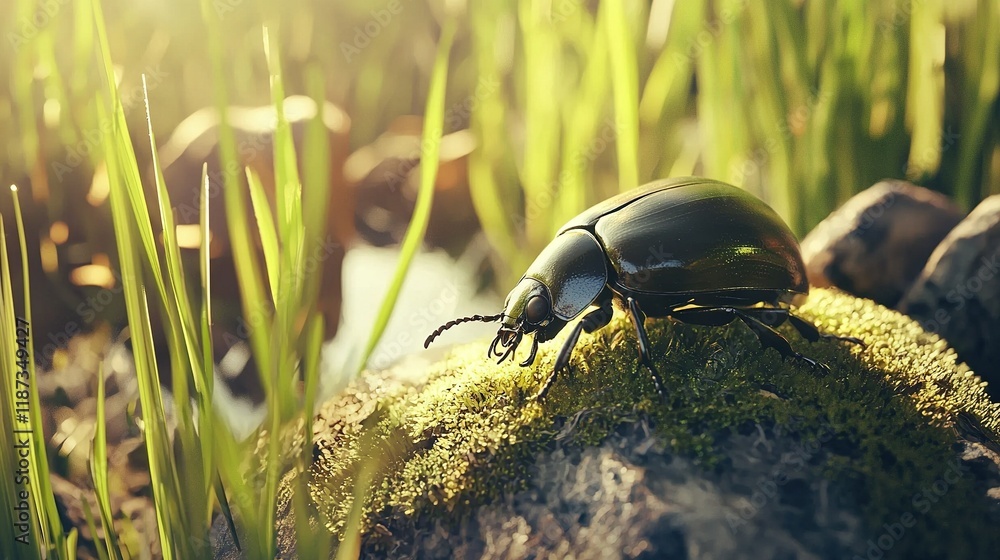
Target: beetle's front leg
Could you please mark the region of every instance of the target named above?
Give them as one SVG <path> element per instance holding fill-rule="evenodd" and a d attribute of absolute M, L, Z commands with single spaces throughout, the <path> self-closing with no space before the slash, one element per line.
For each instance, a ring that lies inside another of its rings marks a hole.
<path fill-rule="evenodd" d="M 543 399 L 552 385 L 559 371 L 569 368 L 569 363 L 572 352 L 582 331 L 591 333 L 607 325 L 613 316 L 612 298 L 608 297 L 601 303 L 599 308 L 592 311 L 585 315 L 581 321 L 576 324 L 558 354 L 553 370 L 536 396 L 537 400 Z"/>
<path fill-rule="evenodd" d="M 657 391 L 661 398 L 665 398 L 666 395 L 662 380 L 653 362 L 651 344 L 644 326 L 645 316 L 638 303 L 635 299 L 628 297 L 627 304 L 630 318 L 635 328 L 638 341 L 638 348 L 641 362 L 650 372 L 652 377 Z"/>

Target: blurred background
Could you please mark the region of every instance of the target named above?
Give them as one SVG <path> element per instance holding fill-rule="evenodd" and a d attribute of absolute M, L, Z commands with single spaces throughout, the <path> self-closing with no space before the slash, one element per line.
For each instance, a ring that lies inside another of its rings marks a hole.
<path fill-rule="evenodd" d="M 380 367 L 420 347 L 421 333 L 460 313 L 490 312 L 564 221 L 604 197 L 655 179 L 695 173 L 745 187 L 772 205 L 800 237 L 847 198 L 884 178 L 904 178 L 947 194 L 966 210 L 1000 186 L 1000 5 L 991 0 L 885 0 L 865 3 L 782 0 L 765 5 L 744 0 L 668 0 L 608 2 L 569 0 L 488 2 L 327 2 L 295 0 L 277 5 L 249 0 L 214 0 L 210 3 L 106 0 L 103 4 L 116 77 L 140 169 L 152 161 L 141 82 L 146 78 L 152 127 L 179 224 L 196 224 L 201 163 L 218 166 L 218 118 L 210 108 L 216 95 L 206 25 L 221 38 L 229 104 L 249 109 L 231 113 L 243 164 L 270 176 L 274 119 L 261 31 L 265 25 L 282 55 L 285 93 L 304 95 L 309 72 L 323 76 L 332 199 L 325 219 L 338 247 L 324 262 L 323 308 L 327 338 L 337 338 L 341 364 L 363 343 L 397 260 L 394 251 L 412 217 L 417 191 L 423 112 L 442 23 L 453 19 L 457 30 L 450 57 L 436 193 L 421 257 L 399 300 L 424 306 L 397 314 L 372 359 Z M 0 177 L 22 187 L 37 294 L 45 300 L 36 312 L 36 342 L 46 366 L 74 333 L 88 331 L 103 321 L 122 325 L 124 314 L 107 193 L 101 141 L 111 131 L 95 111 L 102 88 L 90 9 L 68 0 L 7 0 L 0 9 L 5 45 L 0 63 L 7 87 L 0 95 Z M 216 286 L 236 285 L 224 227 L 213 228 Z M 299 148 L 303 124 L 316 108 L 305 98 L 288 108 Z M 240 313 L 234 289 L 217 297 L 235 332 Z M 224 221 L 221 195 L 213 199 L 216 224 Z"/>
<path fill-rule="evenodd" d="M 434 202 L 420 257 L 399 302 L 420 302 L 418 309 L 396 314 L 372 359 L 381 367 L 419 347 L 421 334 L 457 313 L 490 312 L 564 221 L 602 198 L 654 179 L 695 173 L 745 187 L 772 205 L 800 237 L 848 197 L 884 178 L 904 178 L 945 193 L 966 210 L 1000 187 L 1000 5 L 991 0 L 892 0 L 853 2 L 711 0 L 438 2 L 326 2 L 295 0 L 277 5 L 249 0 L 214 0 L 209 3 L 105 0 L 104 9 L 116 78 L 140 169 L 151 163 L 141 79 L 146 76 L 152 129 L 179 224 L 196 224 L 201 165 L 218 159 L 218 116 L 208 109 L 216 98 L 206 24 L 223 39 L 224 77 L 234 125 L 243 165 L 270 173 L 274 122 L 262 30 L 266 26 L 282 57 L 285 93 L 305 94 L 309 73 L 322 76 L 332 198 L 325 217 L 336 248 L 324 262 L 324 284 L 319 302 L 326 319 L 326 338 L 336 338 L 344 357 L 363 344 L 416 202 L 424 108 L 443 22 L 457 25 L 447 78 L 444 124 Z M 110 130 L 95 110 L 103 87 L 88 4 L 60 0 L 7 0 L 0 8 L 5 45 L 0 63 L 7 86 L 0 95 L 0 176 L 22 188 L 36 292 L 44 302 L 36 312 L 36 341 L 47 366 L 69 339 L 105 321 L 121 326 L 124 315 L 107 192 L 101 141 Z M 212 228 L 215 285 L 235 285 L 224 227 Z M 294 127 L 317 112 L 314 102 L 304 97 L 286 106 L 298 144 L 304 132 Z M 229 331 L 237 330 L 240 313 L 234 290 L 220 295 L 220 316 L 229 312 Z"/>

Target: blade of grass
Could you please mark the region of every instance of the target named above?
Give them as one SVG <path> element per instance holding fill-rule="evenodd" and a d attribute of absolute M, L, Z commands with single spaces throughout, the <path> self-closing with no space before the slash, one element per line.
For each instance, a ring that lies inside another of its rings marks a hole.
<path fill-rule="evenodd" d="M 303 160 L 305 164 L 302 188 L 302 208 L 305 231 L 303 255 L 319 254 L 316 249 L 330 240 L 324 238 L 327 230 L 325 221 L 331 219 L 327 211 L 330 207 L 331 183 L 329 132 L 325 123 L 325 94 L 319 66 L 310 66 L 307 70 L 306 79 L 309 93 L 316 106 L 316 114 L 307 125 Z M 324 337 L 325 319 L 319 314 L 313 314 L 307 321 L 303 351 L 303 374 L 304 386 L 301 415 L 304 440 L 298 460 L 299 473 L 308 473 L 312 460 L 312 423 L 320 379 L 320 359 Z M 324 531 L 315 531 L 310 521 L 308 476 L 299 476 L 293 496 L 297 549 L 302 557 L 329 558 L 333 535 Z M 317 301 L 322 266 L 310 266 L 306 263 L 301 297 L 304 302 Z"/>
<path fill-rule="evenodd" d="M 202 294 L 200 321 L 202 347 L 205 351 L 202 356 L 204 372 L 214 372 L 214 362 L 212 352 L 207 350 L 213 348 L 212 331 L 210 244 L 210 180 L 208 174 L 208 162 L 203 162 L 201 185 L 203 186 L 199 221 L 201 245 L 199 251 L 200 274 Z M 219 467 L 214 460 L 205 462 L 205 470 L 202 475 L 212 480 L 215 497 L 237 549 L 242 549 Z M 225 460 L 232 457 L 220 455 L 215 444 L 217 436 L 215 426 L 217 425 L 213 413 L 199 416 L 199 440 L 202 446 L 202 456 Z M 208 374 L 205 379 L 204 388 L 205 392 L 204 401 L 213 404 L 214 374 Z"/>
<path fill-rule="evenodd" d="M 940 20 L 942 7 L 935 1 L 913 2 L 910 17 L 910 36 L 919 40 L 910 40 L 909 73 L 909 94 L 907 99 L 906 120 L 911 129 L 912 139 L 908 165 L 912 178 L 935 171 L 940 166 L 944 84 L 943 59 L 945 47 L 945 28 Z"/>
<path fill-rule="evenodd" d="M 159 214 L 163 228 L 162 232 L 166 266 L 167 279 L 164 283 L 167 291 L 164 303 L 176 318 L 176 323 L 172 322 L 171 326 L 175 336 L 179 335 L 182 339 L 191 368 L 196 398 L 206 394 L 204 386 L 205 378 L 211 375 L 211 369 L 205 370 L 199 358 L 206 352 L 201 348 L 196 320 L 190 310 L 192 309 L 176 233 L 175 223 L 167 189 L 161 167 L 153 127 L 145 74 L 142 75 L 143 99 L 146 112 L 147 132 L 149 138 Z M 185 386 L 182 391 L 176 394 L 182 417 L 188 417 L 188 392 Z M 147 254 L 153 268 L 158 268 L 152 257 L 157 254 Z M 136 216 L 141 220 L 149 215 L 141 213 Z M 200 403 L 202 410 L 208 409 L 205 402 Z M 175 373 L 174 377 L 187 378 Z"/>
<path fill-rule="evenodd" d="M 400 252 L 400 258 L 387 294 L 384 298 L 358 367 L 363 368 L 386 328 L 411 262 L 421 243 L 429 220 L 435 185 L 443 127 L 445 94 L 448 72 L 448 61 L 457 23 L 450 17 L 444 24 L 439 40 L 426 107 L 421 145 L 420 184 L 413 216 L 405 234 Z"/>
<path fill-rule="evenodd" d="M 303 558 L 329 558 L 333 535 L 324 531 L 316 531 L 310 520 L 312 513 L 308 505 L 310 493 L 308 482 L 312 461 L 313 446 L 312 439 L 313 432 L 312 422 L 319 379 L 319 361 L 324 331 L 323 318 L 319 315 L 313 315 L 307 328 L 307 338 L 305 346 L 305 363 L 304 368 L 305 386 L 303 402 L 302 423 L 303 427 L 302 434 L 304 439 L 298 459 L 297 469 L 301 475 L 296 478 L 296 485 L 293 497 L 297 551 Z"/>
<path fill-rule="evenodd" d="M 268 245 L 274 250 L 280 246 L 280 253 L 272 252 L 282 263 L 276 272 L 277 284 L 274 293 L 275 316 L 271 336 L 273 362 L 265 364 L 262 374 L 270 378 L 271 392 L 268 396 L 268 409 L 270 422 L 265 484 L 258 517 L 268 529 L 261 534 L 262 550 L 274 550 L 276 546 L 274 530 L 281 462 L 279 458 L 281 443 L 280 437 L 281 427 L 295 408 L 296 394 L 286 377 L 296 374 L 297 357 L 295 348 L 298 337 L 294 322 L 299 310 L 302 280 L 299 270 L 302 256 L 303 228 L 301 201 L 301 184 L 298 177 L 295 148 L 284 109 L 284 87 L 277 41 L 272 41 L 267 27 L 263 27 L 263 46 L 269 72 L 272 101 L 277 119 L 273 144 L 275 198 L 278 217 L 277 233 L 264 227 L 258 229 L 266 258 Z"/>
<path fill-rule="evenodd" d="M 532 246 L 541 246 L 550 239 L 552 212 L 530 212 L 535 208 L 548 208 L 559 162 L 560 122 L 559 99 L 557 95 L 564 71 L 559 38 L 552 22 L 548 4 L 540 2 L 520 2 L 518 15 L 524 47 L 523 76 L 523 90 L 519 92 L 524 116 L 523 160 L 520 168 L 525 208 L 524 234 Z"/>
<path fill-rule="evenodd" d="M 200 491 L 190 493 L 179 503 L 184 512 L 185 526 L 187 534 L 206 533 L 211 505 L 210 499 L 212 464 L 211 455 L 203 452 L 211 446 L 200 441 L 191 403 L 192 395 L 197 405 L 200 424 L 210 422 L 214 411 L 209 397 L 204 387 L 213 370 L 203 368 L 206 354 L 210 355 L 211 349 L 201 347 L 201 338 L 188 294 L 187 279 L 183 269 L 172 210 L 157 152 L 145 76 L 143 76 L 143 92 L 157 196 L 156 202 L 163 227 L 162 236 L 166 266 L 166 281 L 167 299 L 163 300 L 170 322 L 169 334 L 175 415 L 180 418 L 174 434 L 173 449 L 174 457 L 173 474 Z M 158 256 L 146 254 L 147 263 L 155 270 L 159 261 Z M 135 217 L 139 223 L 147 222 L 149 217 L 138 213 Z M 193 381 L 193 396 L 189 381 Z M 190 368 L 182 367 L 186 363 Z"/>
<path fill-rule="evenodd" d="M 619 190 L 624 191 L 639 185 L 638 168 L 638 155 L 639 151 L 638 138 L 638 71 L 634 43 L 625 12 L 625 1 L 602 2 L 600 9 L 604 11 L 607 21 L 604 27 L 607 33 L 611 65 L 612 87 L 615 110 L 615 119 L 617 134 L 616 139 L 619 179 Z"/>
<path fill-rule="evenodd" d="M 562 149 L 563 161 L 557 193 L 559 204 L 549 235 L 555 234 L 554 229 L 587 207 L 587 193 L 594 190 L 588 186 L 588 174 L 594 163 L 587 150 L 597 135 L 605 115 L 605 104 L 609 95 L 608 72 L 609 61 L 606 52 L 608 34 L 603 32 L 604 21 L 594 22 L 589 32 L 592 42 L 582 71 L 579 100 L 567 103 L 564 119 L 565 132 Z"/>
<path fill-rule="evenodd" d="M 109 196 L 122 271 L 122 280 L 136 372 L 143 411 L 143 431 L 146 445 L 160 545 L 165 558 L 175 558 L 173 535 L 182 534 L 183 528 L 176 526 L 173 500 L 177 499 L 176 485 L 171 472 L 170 444 L 165 429 L 166 424 L 153 349 L 152 335 L 138 249 L 132 242 L 136 233 L 125 190 L 127 186 L 122 184 L 126 176 L 119 168 L 119 157 L 116 147 L 111 140 L 106 140 L 106 146 L 109 175 L 111 186 Z M 111 118 L 100 104 L 98 110 L 102 118 Z"/>
<path fill-rule="evenodd" d="M 331 164 L 332 158 L 330 132 L 326 124 L 326 97 L 322 71 L 318 65 L 310 65 L 306 71 L 307 90 L 316 107 L 316 115 L 307 123 L 303 151 L 302 213 L 305 232 L 302 254 L 308 259 L 316 255 L 324 255 L 323 259 L 330 258 L 327 244 L 340 241 L 329 238 L 327 220 L 333 219 L 330 212 L 332 202 L 343 204 L 353 204 L 353 200 L 346 193 L 338 192 L 338 199 L 334 201 Z M 303 302 L 317 302 L 324 266 L 310 266 L 307 260 L 303 269 L 302 298 Z"/>
<path fill-rule="evenodd" d="M 98 369 L 97 408 L 96 413 L 95 434 L 92 444 L 89 465 L 99 508 L 100 515 L 105 535 L 103 546 L 97 545 L 99 554 L 104 558 L 122 559 L 121 548 L 113 522 L 107 467 L 108 463 L 106 429 L 105 376 L 103 365 Z M 88 523 L 93 525 L 93 521 L 90 516 L 88 501 L 83 498 L 82 502 L 87 511 Z M 97 532 L 95 527 L 91 526 L 91 530 L 96 539 Z"/>
<path fill-rule="evenodd" d="M 271 99 L 276 111 L 276 122 L 273 147 L 274 151 L 275 195 L 278 230 L 284 240 L 292 240 L 297 232 L 301 231 L 300 223 L 301 219 L 301 189 L 298 188 L 299 182 L 295 150 L 290 127 L 284 111 L 284 101 L 285 97 L 280 56 L 278 52 L 278 42 L 270 39 L 268 27 L 263 27 L 264 52 L 270 76 Z"/>
<path fill-rule="evenodd" d="M 211 287 L 210 215 L 209 211 L 211 195 L 210 190 L 211 186 L 208 174 L 208 163 L 204 161 L 202 169 L 202 179 L 200 184 L 203 185 L 199 220 L 201 244 L 199 248 L 200 275 L 202 294 L 200 322 L 203 352 L 202 356 L 203 362 L 202 367 L 204 372 L 212 372 L 214 368 L 213 354 L 208 350 L 213 348 L 212 334 L 211 330 L 212 322 Z M 203 388 L 207 401 L 211 404 L 214 385 L 214 375 L 206 375 Z M 201 434 L 210 443 L 210 432 Z"/>
<path fill-rule="evenodd" d="M 95 541 L 95 547 L 99 560 L 110 560 L 111 546 L 107 538 L 107 530 L 106 537 L 102 542 L 98 542 L 98 532 L 94 517 L 89 504 L 89 500 L 81 497 L 81 506 L 83 510 L 86 524 L 91 533 Z M 116 546 L 114 549 L 119 555 L 115 558 L 120 558 L 120 550 Z"/>
<path fill-rule="evenodd" d="M 705 11 L 704 0 L 691 0 L 675 3 L 671 0 L 663 0 L 667 3 L 673 3 L 664 43 L 642 89 L 639 104 L 640 136 L 640 177 L 655 177 L 691 175 L 698 157 L 698 141 L 681 132 L 685 127 L 687 102 L 694 70 L 694 58 L 693 51 L 697 33 L 701 28 L 703 15 Z M 665 134 L 661 131 L 679 131 L 673 134 Z"/>
<path fill-rule="evenodd" d="M 472 38 L 479 74 L 484 82 L 500 84 L 484 90 L 473 107 L 470 126 L 476 137 L 478 147 L 469 155 L 469 187 L 473 206 L 483 226 L 483 231 L 497 253 L 511 259 L 505 272 L 509 275 L 522 273 L 519 240 L 511 217 L 515 212 L 515 200 L 522 196 L 515 180 L 506 181 L 498 175 L 507 169 L 502 166 L 509 158 L 510 150 L 503 134 L 495 133 L 504 129 L 507 110 L 502 82 L 512 63 L 499 48 L 501 32 L 509 23 L 512 27 L 513 15 L 508 4 L 481 2 L 468 6 L 472 17 Z"/>
<path fill-rule="evenodd" d="M 26 327 L 17 320 L 12 293 L 12 283 L 8 257 L 6 231 L 2 214 L 0 216 L 0 303 L 0 348 L 3 352 L 0 356 L 0 365 L 3 371 L 15 372 L 13 383 L 0 383 L 0 396 L 3 400 L 0 418 L 0 439 L 6 449 L 16 449 L 21 444 L 19 432 L 23 427 L 14 412 L 19 408 L 15 391 L 23 387 L 16 382 L 22 379 L 30 379 L 25 371 L 17 365 L 15 359 L 19 345 L 16 329 Z M 19 554 L 31 558 L 42 558 L 41 522 L 38 509 L 34 508 L 25 493 L 24 480 L 13 477 L 7 478 L 0 486 L 3 492 L 4 522 L 0 532 L 4 537 L 0 544 L 5 557 L 12 558 Z M 4 473 L 17 473 L 20 468 L 18 453 L 2 453 L 0 458 Z M 20 514 L 26 507 L 28 518 L 23 520 Z"/>
<path fill-rule="evenodd" d="M 154 348 L 147 296 L 144 287 L 142 250 L 151 269 L 161 298 L 166 299 L 166 289 L 162 274 L 158 274 L 158 260 L 134 151 L 128 134 L 123 107 L 117 89 L 100 2 L 91 2 L 106 85 L 105 100 L 96 104 L 99 122 L 111 123 L 110 134 L 103 136 L 103 145 L 109 173 L 112 218 L 121 266 L 121 279 L 131 334 L 133 354 L 143 412 L 143 426 L 161 549 L 165 558 L 171 558 L 182 550 L 191 553 L 191 523 L 187 520 L 179 492 L 180 485 L 173 461 L 173 449 L 168 436 Z M 176 317 L 170 317 L 171 332 L 178 333 L 181 328 Z M 139 216 L 147 218 L 142 224 L 136 222 Z"/>
<path fill-rule="evenodd" d="M 251 316 L 250 311 L 256 311 L 255 316 L 270 317 L 273 310 L 273 303 L 268 297 L 259 273 L 261 269 L 252 241 L 252 233 L 247 220 L 247 205 L 239 179 L 243 167 L 238 157 L 234 132 L 228 116 L 228 88 L 224 75 L 224 60 L 221 16 L 214 8 L 211 0 L 202 0 L 202 18 L 206 25 L 209 56 L 212 68 L 212 78 L 215 106 L 219 116 L 219 151 L 223 182 L 222 189 L 233 258 L 239 282 L 239 289 L 245 317 Z M 250 343 L 255 358 L 260 365 L 272 363 L 269 329 L 252 321 L 248 321 Z M 271 378 L 262 374 L 261 381 L 266 394 L 271 391 Z"/>
<path fill-rule="evenodd" d="M 279 271 L 281 267 L 277 233 L 273 216 L 260 178 L 252 168 L 246 166 L 245 171 L 249 186 L 251 202 L 255 213 L 257 226 L 261 236 L 266 271 L 273 301 L 280 301 L 278 292 L 279 280 Z"/>
<path fill-rule="evenodd" d="M 990 181 L 984 179 L 982 189 L 974 182 L 982 157 L 984 140 L 991 123 L 997 120 L 997 99 L 1000 94 L 1000 35 L 996 31 L 1000 25 L 1000 8 L 993 2 L 979 2 L 978 15 L 966 39 L 966 45 L 971 49 L 981 48 L 981 61 L 978 68 L 967 68 L 966 93 L 963 100 L 966 113 L 962 128 L 963 133 L 958 142 L 958 167 L 955 177 L 955 196 L 961 207 L 971 208 L 976 201 L 989 194 Z M 966 59 L 967 66 L 972 66 L 971 61 Z"/>
<path fill-rule="evenodd" d="M 27 362 L 30 429 L 31 453 L 35 475 L 30 477 L 30 485 L 36 513 L 40 517 L 41 541 L 45 547 L 54 549 L 62 554 L 67 554 L 66 543 L 61 522 L 50 483 L 49 466 L 45 443 L 46 439 L 42 429 L 43 423 L 41 404 L 38 392 L 38 379 L 35 366 L 34 345 L 26 342 L 22 347 L 26 351 Z M 24 221 L 16 187 L 12 189 L 13 205 L 20 252 L 23 288 L 24 317 L 30 329 L 32 321 L 29 263 Z M 26 369 L 19 364 L 20 371 Z"/>

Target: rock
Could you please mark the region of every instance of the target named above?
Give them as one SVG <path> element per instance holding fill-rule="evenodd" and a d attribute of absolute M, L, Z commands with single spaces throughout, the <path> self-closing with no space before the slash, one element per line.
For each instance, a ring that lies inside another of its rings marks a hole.
<path fill-rule="evenodd" d="M 1000 397 L 1000 290 L 1000 195 L 994 195 L 981 202 L 936 248 L 917 280 L 899 304 L 899 309 L 919 321 L 926 331 L 938 333 L 949 342 L 976 373 L 992 383 L 991 389 L 994 397 Z"/>
<path fill-rule="evenodd" d="M 857 296 L 870 299 L 893 308 L 918 275 L 934 248 L 962 218 L 962 211 L 944 195 L 903 181 L 885 180 L 854 196 L 814 228 L 802 241 L 802 251 L 810 284 L 819 287 L 837 287 Z"/>
<path fill-rule="evenodd" d="M 722 473 L 703 470 L 689 460 L 666 452 L 665 443 L 640 422 L 627 425 L 597 448 L 562 445 L 536 455 L 527 488 L 477 510 L 473 516 L 461 516 L 453 528 L 438 520 L 431 531 L 417 538 L 397 536 L 395 553 L 406 558 L 525 558 L 532 552 L 535 558 L 605 559 L 610 558 L 805 558 L 819 550 L 831 557 L 849 557 L 853 549 L 863 549 L 865 537 L 857 511 L 847 504 L 822 500 L 829 486 L 817 481 L 804 465 L 784 464 L 788 472 L 776 477 L 775 470 L 785 456 L 811 460 L 820 453 L 779 428 L 780 436 L 768 430 L 730 438 L 723 447 L 732 464 Z"/>
<path fill-rule="evenodd" d="M 572 360 L 576 375 L 560 377 L 543 403 L 531 398 L 556 357 L 560 340 L 540 346 L 535 367 L 483 362 L 483 342 L 456 348 L 448 358 L 414 373 L 412 363 L 368 374 L 321 407 L 312 425 L 314 463 L 309 471 L 288 470 L 279 490 L 277 523 L 278 557 L 296 558 L 296 509 L 290 497 L 301 481 L 309 483 L 310 522 L 341 537 L 360 534 L 359 551 L 364 558 L 482 557 L 487 558 L 853 558 L 989 558 L 1000 545 L 1000 468 L 994 442 L 1000 432 L 1000 404 L 990 402 L 981 385 L 942 340 L 899 313 L 838 292 L 817 289 L 796 313 L 831 333 L 862 337 L 868 348 L 792 339 L 797 349 L 832 366 L 826 377 L 761 347 L 752 334 L 740 327 L 712 328 L 649 320 L 648 329 L 671 396 L 663 403 L 636 359 L 631 325 L 620 316 L 605 329 L 583 337 Z M 372 476 L 359 525 L 350 521 L 357 472 Z M 217 559 L 239 557 L 221 521 L 214 532 Z M 302 433 L 283 442 L 281 458 L 297 457 L 304 438 Z"/>

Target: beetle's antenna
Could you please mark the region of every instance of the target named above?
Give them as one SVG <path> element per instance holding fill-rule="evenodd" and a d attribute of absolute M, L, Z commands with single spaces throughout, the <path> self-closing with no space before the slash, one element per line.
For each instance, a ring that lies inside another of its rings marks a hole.
<path fill-rule="evenodd" d="M 503 313 L 499 313 L 500 314 L 486 316 L 480 315 L 474 315 L 453 320 L 446 323 L 430 334 L 425 341 L 424 346 L 426 349 L 433 341 L 433 340 L 446 330 L 459 324 L 467 322 L 491 322 L 499 320 L 503 317 Z"/>

